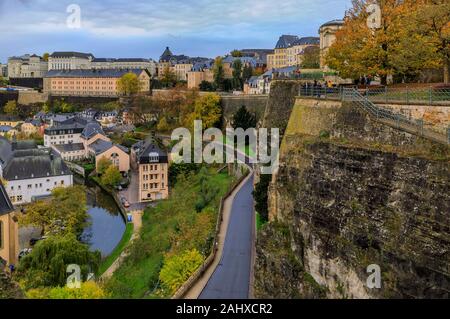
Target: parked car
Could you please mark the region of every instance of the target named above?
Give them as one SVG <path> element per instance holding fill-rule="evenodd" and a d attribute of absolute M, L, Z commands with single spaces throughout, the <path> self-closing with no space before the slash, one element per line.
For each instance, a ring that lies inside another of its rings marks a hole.
<path fill-rule="evenodd" d="M 130 205 L 128 201 L 127 202 L 126 198 L 122 197 L 121 200 L 122 205 L 126 208 L 130 207 Z"/>
<path fill-rule="evenodd" d="M 24 248 L 26 249 L 22 249 L 19 253 L 18 257 L 19 261 L 24 257 L 32 252 L 32 248 Z"/>

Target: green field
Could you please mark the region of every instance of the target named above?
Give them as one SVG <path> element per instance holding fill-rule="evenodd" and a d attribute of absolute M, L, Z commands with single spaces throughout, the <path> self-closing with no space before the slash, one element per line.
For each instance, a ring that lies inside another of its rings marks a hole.
<path fill-rule="evenodd" d="M 128 255 L 120 267 L 106 284 L 106 288 L 111 292 L 113 298 L 147 298 L 170 297 L 170 292 L 160 289 L 159 274 L 166 254 L 176 255 L 195 248 L 206 258 L 210 253 L 213 240 L 220 198 L 225 194 L 231 185 L 233 179 L 225 173 L 216 174 L 216 168 L 209 168 L 206 176 L 190 174 L 186 177 L 178 177 L 169 199 L 161 202 L 155 207 L 145 210 L 140 237 L 131 244 Z M 213 199 L 198 213 L 197 207 L 200 196 L 201 183 L 205 178 L 211 187 L 217 187 L 217 192 Z"/>

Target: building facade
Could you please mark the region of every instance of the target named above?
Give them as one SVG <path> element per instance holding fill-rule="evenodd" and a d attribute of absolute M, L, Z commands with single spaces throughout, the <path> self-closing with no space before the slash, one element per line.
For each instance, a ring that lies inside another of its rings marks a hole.
<path fill-rule="evenodd" d="M 8 59 L 8 76 L 11 78 L 43 78 L 48 70 L 48 63 L 41 57 L 34 54 L 32 55 L 27 54 L 19 57 L 12 57 Z"/>
<path fill-rule="evenodd" d="M 267 69 L 275 69 L 287 67 L 292 66 L 299 66 L 302 61 L 302 56 L 306 48 L 311 46 L 315 46 L 319 47 L 320 43 L 320 39 L 317 37 L 300 37 L 293 35 L 282 35 L 279 39 L 275 47 L 273 54 L 267 55 Z"/>
<path fill-rule="evenodd" d="M 140 202 L 147 202 L 164 199 L 168 198 L 169 193 L 168 176 L 168 156 L 166 152 L 162 150 L 151 140 L 139 142 L 132 147 L 132 156 L 135 160 L 138 172 L 139 186 L 138 198 Z"/>
<path fill-rule="evenodd" d="M 322 25 L 319 30 L 320 38 L 320 65 L 321 69 L 327 71 L 331 71 L 328 67 L 325 62 L 325 57 L 329 49 L 336 40 L 336 33 L 342 28 L 344 24 L 344 20 L 332 20 Z"/>
<path fill-rule="evenodd" d="M 53 70 L 69 70 L 86 69 L 90 69 L 91 62 L 94 58 L 93 54 L 88 53 L 74 52 L 54 52 L 49 56 L 48 67 L 48 71 Z"/>
<path fill-rule="evenodd" d="M 147 70 L 135 69 L 102 69 L 94 70 L 55 70 L 49 71 L 44 79 L 44 92 L 52 95 L 63 96 L 71 96 L 116 97 L 121 95 L 118 86 L 118 82 L 121 77 L 127 73 L 133 73 L 137 75 L 140 82 L 140 93 L 150 92 L 150 75 Z"/>
<path fill-rule="evenodd" d="M 151 76 L 156 76 L 157 72 L 157 64 L 154 60 L 150 59 L 136 58 L 121 58 L 117 59 L 111 58 L 94 58 L 91 63 L 91 69 L 140 69 L 144 70 L 145 68 L 149 72 Z"/>

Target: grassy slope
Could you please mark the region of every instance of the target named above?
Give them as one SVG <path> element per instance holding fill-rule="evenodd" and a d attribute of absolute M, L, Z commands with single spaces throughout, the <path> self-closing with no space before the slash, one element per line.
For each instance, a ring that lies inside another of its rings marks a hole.
<path fill-rule="evenodd" d="M 159 203 L 157 207 L 146 210 L 143 219 L 143 226 L 141 232 L 141 238 L 133 242 L 129 255 L 107 284 L 114 298 L 143 298 L 148 291 L 152 292 L 153 288 L 157 286 L 160 271 L 163 261 L 164 254 L 171 250 L 172 240 L 182 226 L 197 227 L 192 222 L 195 218 L 195 204 L 198 198 L 199 185 L 197 176 L 192 175 L 185 181 L 179 181 L 173 190 L 170 199 Z M 224 195 L 230 186 L 232 179 L 226 173 L 216 174 L 212 169 L 210 178 L 214 185 L 220 186 L 220 191 L 213 202 L 206 207 L 201 214 L 212 214 L 214 222 L 209 225 L 209 233 L 213 235 L 220 197 Z M 194 243 L 187 241 L 176 243 L 178 249 L 191 249 Z"/>

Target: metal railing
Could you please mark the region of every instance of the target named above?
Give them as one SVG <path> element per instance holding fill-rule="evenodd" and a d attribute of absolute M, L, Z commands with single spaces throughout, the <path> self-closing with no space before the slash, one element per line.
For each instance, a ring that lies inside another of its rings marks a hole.
<path fill-rule="evenodd" d="M 409 118 L 404 115 L 376 105 L 365 95 L 361 94 L 356 88 L 345 88 L 341 91 L 342 97 L 342 101 L 350 102 L 363 109 L 378 120 L 380 120 L 391 126 L 401 129 L 413 134 L 420 136 L 442 143 L 450 144 L 450 128 L 447 128 L 446 132 L 442 132 L 431 128 L 432 125 L 427 123 L 422 119 L 414 120 Z"/>
<path fill-rule="evenodd" d="M 358 90 L 358 92 L 372 102 L 382 104 L 404 104 L 409 105 L 413 104 L 428 105 L 428 106 L 439 105 L 450 106 L 450 88 L 426 87 L 415 88 L 403 87 L 391 88 L 386 86 L 382 87 L 367 87 L 363 88 L 354 86 L 353 89 Z M 341 100 L 344 87 L 332 87 L 314 86 L 310 85 L 308 86 L 302 86 L 299 91 L 299 96 L 313 97 L 334 100 Z"/>

